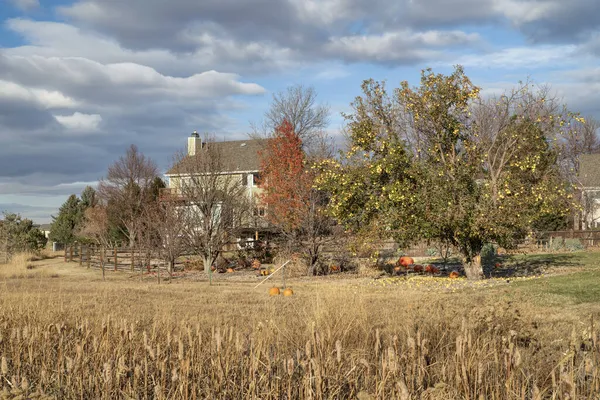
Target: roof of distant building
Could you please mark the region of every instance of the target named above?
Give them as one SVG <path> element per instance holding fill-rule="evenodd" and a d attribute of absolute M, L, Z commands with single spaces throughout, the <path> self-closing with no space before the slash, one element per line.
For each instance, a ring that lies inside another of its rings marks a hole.
<path fill-rule="evenodd" d="M 179 163 L 168 170 L 167 175 L 182 173 L 190 173 L 194 166 L 194 159 L 191 157 L 202 157 L 202 153 L 208 148 L 214 149 L 217 154 L 221 157 L 222 171 L 218 172 L 239 172 L 246 171 L 251 172 L 260 170 L 260 158 L 259 154 L 266 144 L 266 139 L 252 139 L 248 140 L 225 141 L 219 142 L 205 142 L 202 147 L 195 156 L 185 156 Z"/>
<path fill-rule="evenodd" d="M 580 182 L 583 187 L 600 187 L 600 154 L 586 154 L 580 156 L 579 165 L 579 173 L 578 177 Z"/>

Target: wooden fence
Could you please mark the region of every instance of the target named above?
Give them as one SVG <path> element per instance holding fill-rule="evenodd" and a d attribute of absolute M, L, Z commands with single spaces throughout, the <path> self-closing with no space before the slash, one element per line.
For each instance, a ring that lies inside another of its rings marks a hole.
<path fill-rule="evenodd" d="M 116 247 L 109 248 L 94 245 L 76 244 L 65 246 L 64 251 L 64 262 L 77 262 L 80 266 L 89 268 L 93 267 L 98 269 L 104 262 L 104 268 L 116 271 L 128 271 L 133 272 L 137 270 L 148 271 L 154 270 L 157 268 L 166 269 L 163 260 L 158 260 L 152 257 L 149 262 L 145 258 L 142 251 L 135 249 Z"/>

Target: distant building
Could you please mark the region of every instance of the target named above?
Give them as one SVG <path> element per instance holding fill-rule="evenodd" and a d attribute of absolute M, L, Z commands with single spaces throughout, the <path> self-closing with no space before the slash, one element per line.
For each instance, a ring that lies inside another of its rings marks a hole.
<path fill-rule="evenodd" d="M 580 225 L 582 230 L 600 228 L 600 154 L 587 154 L 580 156 L 579 165 L 578 183 L 581 194 L 582 209 Z"/>
<path fill-rule="evenodd" d="M 188 176 L 198 172 L 193 169 L 198 163 L 194 162 L 193 157 L 202 157 L 202 150 L 209 146 L 215 149 L 219 157 L 222 170 L 217 172 L 220 175 L 227 175 L 239 180 L 241 184 L 247 188 L 246 192 L 249 197 L 258 200 L 258 196 L 262 189 L 258 187 L 260 168 L 260 151 L 264 149 L 266 143 L 266 139 L 256 139 L 214 142 L 203 142 L 198 133 L 194 132 L 188 137 L 187 156 L 174 166 L 165 174 L 168 178 L 168 187 L 160 191 L 160 201 L 184 201 L 180 188 Z M 251 221 L 245 222 L 241 230 L 244 238 L 257 238 L 260 232 L 267 231 L 267 225 L 264 219 L 266 209 L 260 205 L 258 201 L 254 201 Z"/>

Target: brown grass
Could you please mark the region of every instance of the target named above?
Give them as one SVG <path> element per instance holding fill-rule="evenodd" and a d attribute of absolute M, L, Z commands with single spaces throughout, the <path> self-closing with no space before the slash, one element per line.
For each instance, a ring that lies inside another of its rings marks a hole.
<path fill-rule="evenodd" d="M 0 279 L 0 398 L 27 397 L 69 399 L 73 398 L 242 399 L 350 398 L 407 399 L 490 399 L 595 398 L 600 391 L 600 337 L 595 322 L 600 314 L 598 305 L 570 306 L 554 310 L 533 302 L 525 290 L 509 288 L 430 293 L 367 285 L 368 279 L 329 280 L 321 278 L 292 281 L 295 297 L 268 297 L 269 284 L 253 290 L 254 282 L 219 282 L 210 288 L 206 282 L 157 285 L 118 273 L 109 274 L 106 282 L 102 282 L 99 272 L 53 260 L 35 262 L 37 268 L 58 271 L 60 279 Z"/>

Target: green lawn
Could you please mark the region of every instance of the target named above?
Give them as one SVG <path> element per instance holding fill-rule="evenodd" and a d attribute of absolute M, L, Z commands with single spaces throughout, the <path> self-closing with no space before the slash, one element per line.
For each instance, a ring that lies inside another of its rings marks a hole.
<path fill-rule="evenodd" d="M 595 303 L 600 303 L 600 252 L 575 252 L 571 253 L 525 255 L 511 256 L 505 259 L 506 266 L 513 267 L 517 271 L 521 269 L 543 269 L 552 275 L 541 279 L 527 281 L 515 282 L 516 290 L 522 291 L 529 295 L 540 298 L 542 301 L 546 301 L 562 303 L 567 302 L 572 304 Z"/>

